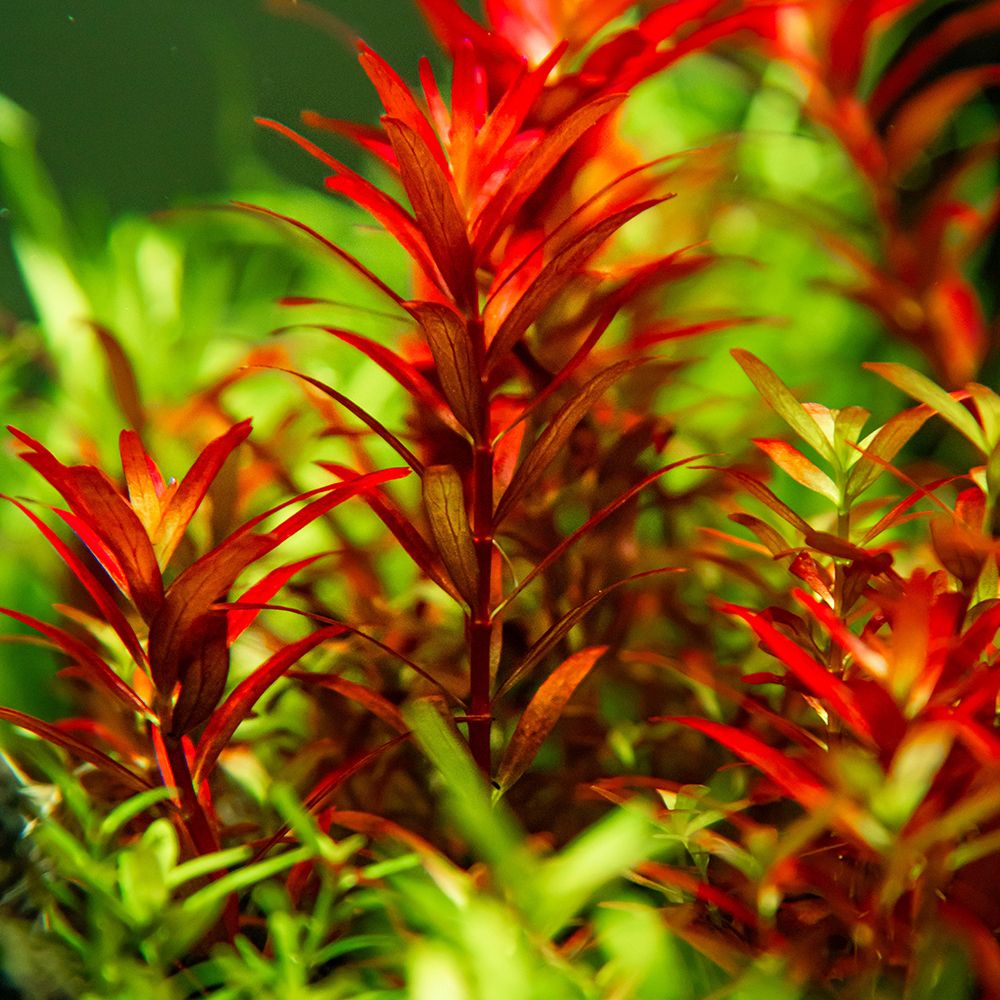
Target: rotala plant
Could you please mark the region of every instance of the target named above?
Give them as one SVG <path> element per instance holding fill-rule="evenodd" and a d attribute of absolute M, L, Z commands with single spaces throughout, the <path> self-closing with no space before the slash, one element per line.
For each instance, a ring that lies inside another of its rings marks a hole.
<path fill-rule="evenodd" d="M 323 166 L 326 192 L 379 227 L 332 239 L 321 223 L 258 198 L 233 207 L 299 238 L 322 264 L 283 290 L 278 338 L 191 392 L 181 411 L 143 400 L 137 359 L 93 316 L 128 427 L 117 440 L 121 471 L 105 472 L 84 440 L 85 463 L 66 465 L 33 436 L 12 427 L 12 451 L 60 496 L 48 512 L 20 496 L 7 496 L 70 570 L 60 626 L 13 607 L 2 612 L 61 658 L 76 701 L 72 717 L 55 722 L 0 707 L 28 832 L 19 895 L 1 903 L 0 950 L 11 951 L 36 917 L 61 960 L 49 996 L 164 997 L 617 997 L 1000 997 L 997 675 L 1000 399 L 990 386 L 992 336 L 980 276 L 996 218 L 996 116 L 977 97 L 998 71 L 962 48 L 979 32 L 1000 30 L 996 3 L 942 13 L 910 41 L 923 9 L 914 3 L 487 1 L 482 22 L 453 0 L 419 2 L 446 58 L 418 64 L 418 87 L 362 42 L 359 59 L 385 110 L 377 126 L 305 111 L 306 137 L 280 121 L 258 120 Z M 741 136 L 715 136 L 698 149 L 658 148 L 628 117 L 689 63 L 741 86 L 745 112 L 779 78 L 797 117 L 858 201 L 826 206 L 820 193 L 783 212 L 851 267 L 815 276 L 869 309 L 884 335 L 853 406 L 807 403 L 758 354 L 786 371 L 784 318 L 733 306 L 725 276 L 748 261 L 714 256 L 707 235 L 775 200 L 775 184 L 739 187 Z M 741 368 L 757 393 L 753 430 L 711 424 L 734 406 L 717 373 L 739 384 Z M 167 435 L 193 444 L 194 463 L 176 480 L 152 460 Z M 369 164 L 333 152 L 347 139 Z M 915 370 L 914 347 L 935 377 Z"/>

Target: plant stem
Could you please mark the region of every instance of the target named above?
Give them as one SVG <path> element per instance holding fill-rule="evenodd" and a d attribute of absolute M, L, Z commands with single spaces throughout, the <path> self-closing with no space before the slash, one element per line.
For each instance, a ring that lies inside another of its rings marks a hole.
<path fill-rule="evenodd" d="M 480 367 L 480 420 L 474 442 L 472 473 L 472 530 L 477 569 L 477 591 L 470 622 L 470 711 L 468 717 L 469 745 L 473 758 L 484 775 L 489 779 L 491 772 L 490 736 L 492 723 L 491 696 L 491 651 L 493 627 L 491 600 L 494 535 L 494 500 L 493 479 L 494 451 L 490 436 L 489 395 L 484 368 L 485 346 L 482 320 L 478 318 L 469 322 L 469 331 L 474 343 Z"/>

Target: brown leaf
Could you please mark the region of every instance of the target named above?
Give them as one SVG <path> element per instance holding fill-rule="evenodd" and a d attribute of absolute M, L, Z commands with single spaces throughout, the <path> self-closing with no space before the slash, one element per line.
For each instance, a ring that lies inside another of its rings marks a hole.
<path fill-rule="evenodd" d="M 557 722 L 570 698 L 608 647 L 602 646 L 588 648 L 574 653 L 552 672 L 535 693 L 521 717 L 504 753 L 496 778 L 502 792 L 506 791 L 524 774 Z"/>
<path fill-rule="evenodd" d="M 431 530 L 440 555 L 459 592 L 471 606 L 476 602 L 478 574 L 475 550 L 464 501 L 464 493 L 461 479 L 454 467 L 441 465 L 427 467 L 422 478 L 423 501 Z"/>

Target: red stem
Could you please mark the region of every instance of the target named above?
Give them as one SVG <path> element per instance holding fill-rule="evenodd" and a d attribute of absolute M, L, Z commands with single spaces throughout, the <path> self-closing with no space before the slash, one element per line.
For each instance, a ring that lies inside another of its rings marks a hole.
<path fill-rule="evenodd" d="M 480 424 L 474 440 L 472 479 L 472 530 L 478 574 L 477 591 L 470 622 L 470 710 L 468 716 L 469 745 L 473 758 L 484 775 L 489 779 L 491 772 L 490 736 L 492 723 L 491 698 L 491 652 L 493 625 L 491 598 L 494 532 L 493 476 L 494 452 L 490 439 L 489 412 L 489 395 L 484 372 L 480 369 Z M 477 318 L 469 321 L 469 331 L 481 366 L 485 358 L 484 331 L 482 321 Z"/>

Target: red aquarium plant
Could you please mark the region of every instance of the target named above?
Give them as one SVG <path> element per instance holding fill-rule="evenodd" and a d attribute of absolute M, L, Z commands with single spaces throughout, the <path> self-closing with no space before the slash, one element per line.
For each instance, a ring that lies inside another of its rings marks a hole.
<path fill-rule="evenodd" d="M 849 263 L 858 276 L 848 293 L 875 312 L 890 333 L 916 346 L 928 358 L 940 378 L 953 388 L 974 377 L 990 348 L 994 334 L 972 282 L 974 259 L 1000 221 L 1000 205 L 994 189 L 986 194 L 974 183 L 996 158 L 996 126 L 954 129 L 963 107 L 1000 84 L 1000 61 L 987 57 L 974 64 L 956 57 L 962 48 L 982 36 L 996 38 L 998 11 L 994 2 L 950 6 L 919 36 L 911 29 L 911 38 L 875 73 L 876 45 L 909 16 L 929 13 L 916 0 L 821 0 L 787 6 L 775 20 L 774 53 L 794 68 L 805 86 L 804 110 L 811 121 L 834 135 L 854 164 L 875 210 L 872 232 L 853 239 L 844 229 L 821 231 L 830 249 Z"/>
<path fill-rule="evenodd" d="M 33 629 L 74 662 L 70 672 L 113 696 L 120 722 L 113 728 L 70 723 L 47 724 L 10 708 L 0 708 L 0 716 L 48 739 L 102 770 L 130 791 L 153 787 L 157 780 L 178 790 L 182 821 L 196 850 L 203 853 L 219 847 L 204 784 L 225 745 L 261 695 L 307 652 L 343 631 L 335 624 L 279 649 L 223 700 L 229 677 L 229 648 L 254 620 L 255 612 L 226 613 L 218 607 L 243 573 L 300 530 L 350 498 L 407 473 L 394 468 L 323 487 L 287 501 L 243 524 L 210 550 L 173 575 L 169 573 L 187 529 L 222 468 L 250 433 L 250 420 L 239 423 L 206 446 L 182 480 L 165 480 L 135 431 L 124 430 L 119 438 L 124 490 L 95 465 L 66 466 L 41 444 L 17 429 L 10 429 L 24 449 L 20 454 L 61 496 L 69 509 L 54 508 L 54 513 L 74 531 L 99 565 L 97 570 L 26 505 L 9 497 L 48 540 L 92 600 L 97 616 L 67 608 L 63 612 L 100 635 L 110 629 L 120 648 L 102 651 L 70 631 L 6 608 L 0 611 Z M 302 564 L 272 570 L 248 591 L 248 600 L 268 600 Z M 299 501 L 304 505 L 268 530 L 257 530 L 269 518 Z M 158 763 L 158 779 L 147 773 L 150 759 Z M 110 756 L 126 747 L 126 764 Z"/>
<path fill-rule="evenodd" d="M 467 616 L 468 698 L 464 715 L 471 749 L 483 773 L 492 773 L 491 734 L 496 700 L 554 650 L 605 588 L 551 622 L 501 685 L 496 679 L 502 619 L 527 585 L 666 470 L 639 470 L 620 495 L 606 498 L 571 536 L 556 537 L 542 552 L 525 551 L 516 531 L 502 544 L 510 559 L 529 558 L 527 573 L 509 587 L 502 572 L 500 537 L 533 496 L 554 497 L 547 476 L 577 428 L 610 389 L 656 359 L 620 345 L 598 349 L 612 323 L 631 320 L 635 344 L 648 323 L 643 298 L 665 282 L 704 266 L 708 258 L 677 252 L 595 266 L 597 255 L 632 218 L 660 209 L 660 182 L 634 167 L 587 193 L 579 188 L 587 157 L 572 152 L 612 118 L 640 73 L 576 95 L 551 124 L 545 108 L 566 57 L 566 45 L 558 44 L 534 67 L 521 58 L 497 70 L 498 41 L 487 58 L 482 31 L 455 47 L 450 105 L 427 63 L 421 65 L 422 94 L 415 96 L 391 67 L 364 45 L 360 58 L 385 107 L 381 130 L 361 132 L 309 113 L 306 123 L 348 133 L 392 171 L 407 196 L 408 208 L 303 137 L 274 122 L 263 122 L 299 144 L 332 171 L 326 187 L 365 208 L 401 245 L 413 261 L 417 299 L 406 299 L 353 258 L 351 262 L 417 328 L 433 366 L 425 371 L 391 348 L 340 328 L 322 328 L 359 349 L 396 379 L 419 408 L 423 452 L 416 454 L 377 419 L 331 387 L 302 376 L 322 393 L 342 404 L 393 449 L 421 479 L 427 539 L 380 498 L 376 509 L 426 574 L 460 602 Z M 500 763 L 501 786 L 511 785 L 553 726 L 570 691 L 583 679 L 579 658 L 569 658 L 552 675 L 564 679 L 565 697 L 541 710 L 550 690 L 544 686 L 532 711 L 544 714 L 544 725 L 517 728 L 507 751 L 524 764 Z M 619 432 L 641 425 L 641 415 L 626 411 Z M 646 441 L 655 450 L 657 436 L 647 424 Z M 644 51 L 651 55 L 659 43 L 650 37 Z"/>

